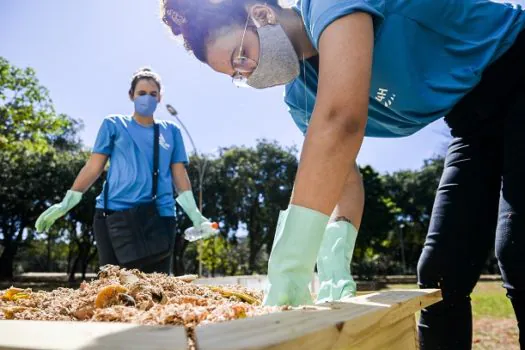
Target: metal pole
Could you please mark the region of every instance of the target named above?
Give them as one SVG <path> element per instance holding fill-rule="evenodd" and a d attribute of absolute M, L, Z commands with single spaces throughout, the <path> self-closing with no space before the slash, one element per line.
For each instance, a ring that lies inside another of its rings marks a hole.
<path fill-rule="evenodd" d="M 403 268 L 403 272 L 405 276 L 407 274 L 405 256 L 404 245 L 403 232 L 404 224 L 399 225 L 400 235 L 401 255 Z"/>
<path fill-rule="evenodd" d="M 195 156 L 199 159 L 199 166 L 197 167 L 199 182 L 199 209 L 202 214 L 202 186 L 204 175 L 204 168 L 206 164 L 204 161 L 204 157 L 200 157 L 198 153 L 194 142 L 188 130 L 182 121 L 178 116 L 178 113 L 174 107 L 167 103 L 166 107 L 168 111 L 179 123 L 182 127 L 186 133 L 189 139 L 194 151 Z M 202 265 L 201 261 L 202 257 L 202 242 L 200 239 L 197 244 L 198 244 L 198 270 L 199 276 L 202 276 Z"/>

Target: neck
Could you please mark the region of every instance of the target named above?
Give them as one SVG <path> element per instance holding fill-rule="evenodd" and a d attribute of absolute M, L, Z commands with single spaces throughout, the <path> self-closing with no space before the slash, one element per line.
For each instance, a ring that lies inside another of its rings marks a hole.
<path fill-rule="evenodd" d="M 134 111 L 133 117 L 137 123 L 143 125 L 148 126 L 153 124 L 154 120 L 153 121 L 153 116 L 142 116 L 135 112 Z"/>
<path fill-rule="evenodd" d="M 308 36 L 302 20 L 299 14 L 291 9 L 283 9 L 279 14 L 279 22 L 283 28 L 290 40 L 300 60 L 301 59 L 307 59 L 316 55 L 317 55 L 317 50 L 313 46 Z"/>

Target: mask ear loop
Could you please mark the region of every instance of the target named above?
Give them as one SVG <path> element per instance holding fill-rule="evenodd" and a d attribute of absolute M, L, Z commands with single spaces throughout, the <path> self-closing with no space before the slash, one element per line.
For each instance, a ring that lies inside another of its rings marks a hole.
<path fill-rule="evenodd" d="M 307 120 L 308 114 L 307 108 L 308 104 L 307 92 L 307 88 L 306 83 L 307 85 L 306 78 L 306 64 L 304 55 L 304 51 L 302 54 L 303 76 L 304 84 L 305 102 L 305 121 Z M 308 123 L 309 125 L 309 122 Z"/>

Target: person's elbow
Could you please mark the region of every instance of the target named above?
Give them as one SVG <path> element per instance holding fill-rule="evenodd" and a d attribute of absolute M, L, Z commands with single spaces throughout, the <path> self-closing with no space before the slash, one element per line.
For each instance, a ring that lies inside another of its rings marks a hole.
<path fill-rule="evenodd" d="M 332 133 L 334 138 L 350 142 L 356 139 L 363 139 L 366 127 L 366 113 L 358 111 L 336 109 L 332 109 L 325 114 L 325 124 Z"/>
<path fill-rule="evenodd" d="M 85 171 L 86 171 L 93 176 L 97 177 L 101 175 L 104 170 L 108 157 L 107 155 L 99 153 L 92 153 L 92 154 L 87 162 L 84 167 Z"/>

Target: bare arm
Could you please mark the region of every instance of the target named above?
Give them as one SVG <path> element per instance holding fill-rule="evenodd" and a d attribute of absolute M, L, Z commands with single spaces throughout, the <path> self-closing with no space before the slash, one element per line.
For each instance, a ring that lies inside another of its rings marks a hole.
<path fill-rule="evenodd" d="M 354 164 L 354 166 L 352 166 L 344 185 L 341 197 L 332 215 L 332 219 L 342 218 L 348 219 L 356 228 L 358 231 L 362 218 L 365 198 L 364 197 L 364 188 L 362 178 L 357 165 Z"/>
<path fill-rule="evenodd" d="M 338 19 L 326 28 L 320 38 L 320 65 L 318 94 L 316 104 L 304 144 L 291 203 L 308 208 L 330 215 L 336 206 L 337 201 L 341 199 L 339 210 L 344 210 L 356 221 L 363 207 L 355 205 L 354 210 L 344 204 L 362 197 L 362 188 L 349 171 L 354 165 L 363 140 L 367 117 L 373 46 L 373 27 L 371 15 L 363 13 L 356 13 Z"/>
<path fill-rule="evenodd" d="M 191 190 L 191 184 L 185 167 L 183 163 L 175 163 L 171 165 L 171 170 L 173 182 L 178 194 L 186 191 Z"/>
<path fill-rule="evenodd" d="M 107 155 L 97 153 L 93 153 L 88 160 L 77 176 L 72 186 L 71 190 L 80 192 L 85 193 L 93 184 L 99 177 L 103 171 L 108 159 Z"/>

